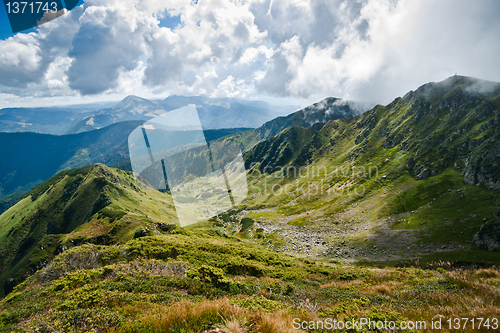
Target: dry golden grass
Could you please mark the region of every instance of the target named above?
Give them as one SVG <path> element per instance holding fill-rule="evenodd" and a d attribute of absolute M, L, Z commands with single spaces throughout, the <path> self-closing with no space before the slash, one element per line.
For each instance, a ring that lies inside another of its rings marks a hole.
<path fill-rule="evenodd" d="M 267 277 L 269 276 L 263 276 L 265 277 L 261 277 L 259 280 L 263 282 L 271 283 L 276 282 L 281 282 L 281 280 L 277 278 Z"/>
<path fill-rule="evenodd" d="M 183 330 L 187 332 L 195 332 L 202 331 L 205 325 L 210 322 L 223 322 L 219 326 L 224 332 L 231 333 L 245 333 L 251 326 L 261 333 L 274 333 L 303 332 L 293 328 L 293 316 L 287 312 L 283 311 L 279 311 L 275 313 L 267 313 L 259 310 L 253 311 L 232 305 L 227 297 L 216 300 L 194 303 L 190 301 L 181 301 L 173 304 L 167 307 L 159 307 L 138 319 L 148 328 L 148 332 L 175 332 Z M 134 333 L 139 330 L 133 329 Z"/>
<path fill-rule="evenodd" d="M 388 281 L 396 279 L 400 279 L 403 275 L 403 273 L 399 271 L 397 271 L 393 269 L 384 269 L 372 268 L 368 270 L 372 273 L 372 275 L 366 278 L 367 281 L 378 282 Z"/>
<path fill-rule="evenodd" d="M 336 283 L 336 287 L 340 289 L 351 289 L 356 286 L 361 286 L 361 287 L 365 285 L 365 282 L 361 280 L 359 280 L 355 279 L 357 280 L 347 281 L 340 281 Z"/>
<path fill-rule="evenodd" d="M 487 269 L 479 269 L 472 274 L 476 276 L 476 277 L 485 278 L 496 278 L 500 277 L 500 273 L 497 269 L 489 268 Z"/>
<path fill-rule="evenodd" d="M 337 283 L 333 282 L 329 283 L 321 285 L 320 284 L 320 289 L 332 287 L 337 287 Z"/>
<path fill-rule="evenodd" d="M 229 333 L 246 333 L 247 331 L 244 327 L 244 323 L 246 322 L 246 318 L 244 318 L 238 319 L 233 317 L 231 320 L 224 320 L 224 325 L 222 329 L 226 332 Z"/>
<path fill-rule="evenodd" d="M 334 281 L 320 285 L 319 289 L 329 288 L 354 290 L 367 297 L 375 295 L 383 296 L 388 302 L 379 308 L 394 313 L 398 313 L 405 318 L 416 321 L 425 320 L 430 323 L 433 318 L 474 318 L 500 318 L 500 308 L 497 303 L 500 298 L 500 284 L 491 283 L 500 277 L 499 270 L 490 268 L 477 270 L 426 271 L 410 269 L 401 271 L 396 269 L 370 269 L 370 275 L 349 281 Z M 178 323 L 194 323 L 193 330 L 187 326 L 186 332 L 194 332 L 206 322 L 215 318 L 221 318 L 219 327 L 226 333 L 244 333 L 248 332 L 271 333 L 301 332 L 293 328 L 293 319 L 298 317 L 302 320 L 319 320 L 321 311 L 328 310 L 332 305 L 318 305 L 318 311 L 309 311 L 304 307 L 299 306 L 296 310 L 270 312 L 243 308 L 233 305 L 227 297 L 218 300 L 195 303 L 188 301 L 181 301 L 159 311 L 154 317 L 141 319 L 153 324 L 158 329 L 154 332 L 167 332 L 175 327 L 179 327 Z M 346 299 L 332 307 L 342 311 L 329 315 L 339 319 L 347 320 L 353 317 L 368 317 L 373 308 L 369 301 L 359 303 Z M 270 300 L 276 296 L 269 290 L 262 288 L 259 293 Z M 271 282 L 279 282 L 279 279 L 265 277 L 257 280 Z M 423 303 L 417 306 L 408 304 L 417 299 Z M 419 289 L 415 286 L 425 286 L 428 280 L 430 289 Z M 442 332 L 447 332 L 447 328 L 443 327 Z"/>
<path fill-rule="evenodd" d="M 402 282 L 394 281 L 386 281 L 382 283 L 381 284 L 372 286 L 368 286 L 363 289 L 363 292 L 370 295 L 378 294 L 379 295 L 392 295 L 397 288 L 403 284 Z"/>
<path fill-rule="evenodd" d="M 219 289 L 212 295 L 201 294 L 196 288 L 201 281 L 193 282 L 192 286 L 187 283 L 184 264 L 180 261 L 151 259 L 134 259 L 107 265 L 115 273 L 102 275 L 96 283 L 96 290 L 103 286 L 119 286 L 122 277 L 127 277 L 132 283 L 136 280 L 155 287 L 163 284 L 167 287 L 160 292 L 153 288 L 153 292 L 135 291 L 131 301 L 128 289 L 121 294 L 122 299 L 109 297 L 107 289 L 95 295 L 107 309 L 117 309 L 123 321 L 106 330 L 112 332 L 139 332 L 143 333 L 180 332 L 189 333 L 212 332 L 239 333 L 284 333 L 301 332 L 293 327 L 295 318 L 309 322 L 328 318 L 347 321 L 353 318 L 373 318 L 393 320 L 431 321 L 440 317 L 444 320 L 456 318 L 500 318 L 500 272 L 497 268 L 479 269 L 422 269 L 409 267 L 391 268 L 364 268 L 353 266 L 337 266 L 327 274 L 310 275 L 302 280 L 290 282 L 274 277 L 226 276 L 238 283 L 231 286 L 236 290 Z M 95 305 L 90 302 L 84 303 L 86 295 L 72 288 L 67 292 L 59 292 L 56 297 L 82 302 L 84 311 L 91 311 Z M 57 329 L 65 327 L 58 323 L 59 314 L 29 315 L 31 321 L 41 320 Z M 72 262 L 91 261 L 91 247 L 82 258 L 70 258 Z M 0 319 L 8 317 L 0 311 Z M 79 328 L 68 332 L 82 332 Z M 447 327 L 443 327 L 442 332 L 447 332 Z M 466 327 L 465 332 L 474 331 Z M 2 304 L 10 305 L 10 300 Z M 167 295 L 173 290 L 175 294 Z M 208 288 L 218 288 L 212 285 Z"/>
<path fill-rule="evenodd" d="M 292 327 L 293 320 L 293 316 L 283 311 L 279 311 L 273 314 L 269 314 L 259 311 L 252 316 L 252 321 L 254 321 L 256 326 L 257 332 L 266 333 L 290 333 L 303 332 L 302 330 L 298 330 Z"/>

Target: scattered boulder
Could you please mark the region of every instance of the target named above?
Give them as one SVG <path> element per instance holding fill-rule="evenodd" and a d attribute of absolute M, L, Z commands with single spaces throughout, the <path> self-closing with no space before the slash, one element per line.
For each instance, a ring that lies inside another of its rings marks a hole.
<path fill-rule="evenodd" d="M 178 227 L 174 224 L 166 223 L 160 223 L 158 226 L 161 230 L 165 232 L 170 234 L 175 232 L 177 228 Z"/>
<path fill-rule="evenodd" d="M 500 220 L 487 222 L 481 226 L 478 232 L 474 235 L 472 240 L 473 244 L 479 247 L 487 249 L 489 251 L 500 251 L 500 221 Z"/>
<path fill-rule="evenodd" d="M 136 229 L 134 233 L 134 237 L 133 238 L 135 239 L 147 236 L 148 234 L 148 230 L 143 227 L 140 227 Z"/>
<path fill-rule="evenodd" d="M 170 258 L 177 259 L 177 258 L 179 254 L 179 253 L 175 248 L 174 246 L 171 250 L 170 255 L 169 254 Z"/>
<path fill-rule="evenodd" d="M 14 285 L 15 287 L 15 282 L 13 278 L 9 278 L 4 284 L 4 291 L 5 295 L 6 295 L 13 291 Z"/>
<path fill-rule="evenodd" d="M 413 169 L 415 165 L 415 163 L 414 158 L 410 158 L 406 167 L 406 170 L 413 170 Z"/>
<path fill-rule="evenodd" d="M 415 168 L 415 173 L 416 179 L 421 180 L 428 178 L 431 176 L 431 172 L 429 169 L 422 166 Z"/>

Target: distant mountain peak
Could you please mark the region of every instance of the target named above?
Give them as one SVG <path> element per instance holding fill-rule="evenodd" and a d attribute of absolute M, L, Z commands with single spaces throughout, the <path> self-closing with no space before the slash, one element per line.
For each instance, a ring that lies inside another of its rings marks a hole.
<path fill-rule="evenodd" d="M 122 101 L 133 100 L 145 100 L 144 98 L 134 95 L 129 95 L 122 100 Z"/>
<path fill-rule="evenodd" d="M 500 93 L 500 83 L 491 81 L 484 80 L 473 77 L 457 75 L 454 75 L 444 80 L 437 82 L 430 82 L 421 86 L 414 91 L 409 92 L 402 98 L 408 99 L 415 94 L 427 100 L 432 100 L 436 98 L 440 98 L 444 94 L 451 94 L 457 91 L 471 95 L 479 95 L 483 97 L 491 96 Z"/>
<path fill-rule="evenodd" d="M 318 102 L 317 102 L 312 105 L 323 103 L 334 103 L 338 101 L 343 101 L 343 99 L 335 97 L 327 97 L 323 99 Z"/>
<path fill-rule="evenodd" d="M 134 95 L 130 95 L 126 97 L 121 101 L 114 106 L 113 109 L 121 108 L 128 105 L 132 103 L 143 103 L 147 105 L 156 105 L 156 103 L 144 98 Z"/>
<path fill-rule="evenodd" d="M 316 117 L 320 115 L 331 116 L 337 115 L 341 118 L 355 116 L 361 114 L 370 108 L 369 106 L 362 103 L 358 102 L 351 101 L 340 98 L 334 97 L 327 97 L 299 111 L 303 114 L 305 118 L 313 116 Z"/>

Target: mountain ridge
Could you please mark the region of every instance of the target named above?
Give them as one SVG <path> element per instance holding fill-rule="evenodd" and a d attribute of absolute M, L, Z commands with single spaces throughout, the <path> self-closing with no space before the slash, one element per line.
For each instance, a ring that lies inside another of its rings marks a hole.
<path fill-rule="evenodd" d="M 245 156 L 253 189 L 246 203 L 247 217 L 263 219 L 260 228 L 274 221 L 287 221 L 278 233 L 288 241 L 279 248 L 285 253 L 297 255 L 306 251 L 306 255 L 361 260 L 395 260 L 405 258 L 418 258 L 422 263 L 438 259 L 473 261 L 480 259 L 495 262 L 495 255 L 482 252 L 477 248 L 497 248 L 490 239 L 500 244 L 500 237 L 482 233 L 476 237 L 479 230 L 494 232 L 499 221 L 498 204 L 499 190 L 500 92 L 497 88 L 488 92 L 471 91 L 471 85 L 481 81 L 455 77 L 450 80 L 422 88 L 397 98 L 386 106 L 379 105 L 359 116 L 330 121 L 313 134 L 308 133 L 294 141 L 305 140 L 306 144 L 288 154 L 283 153 L 290 140 L 286 132 L 258 144 L 269 149 L 264 156 L 270 156 L 263 167 L 258 147 L 247 152 Z M 311 246 L 306 235 L 314 235 L 324 244 Z M 429 95 L 429 87 L 447 88 Z M 328 231 L 329 221 L 334 221 L 335 233 Z M 481 229 L 486 222 L 493 224 Z"/>
<path fill-rule="evenodd" d="M 229 140 L 238 143 L 243 151 L 251 148 L 255 145 L 276 135 L 287 128 L 294 126 L 298 126 L 306 128 L 313 126 L 316 123 L 325 123 L 329 121 L 348 117 L 352 117 L 361 114 L 365 111 L 365 106 L 359 103 L 343 100 L 339 98 L 328 97 L 320 101 L 286 116 L 281 116 L 267 122 L 258 128 L 245 132 L 230 136 L 220 140 Z"/>
<path fill-rule="evenodd" d="M 63 135 L 73 126 L 83 118 L 87 114 L 112 105 L 117 102 L 98 102 L 94 103 L 54 106 L 52 107 L 9 107 L 0 109 L 0 132 L 34 132 L 44 134 Z"/>
<path fill-rule="evenodd" d="M 122 243 L 133 238 L 135 230 L 141 226 L 153 228 L 153 220 L 156 224 L 165 222 L 167 215 L 169 221 L 174 219 L 173 203 L 169 197 L 159 192 L 137 187 L 133 175 L 127 172 L 109 168 L 101 164 L 61 172 L 38 186 L 15 205 L 0 215 L 0 245 L 0 282 L 8 293 L 11 287 L 45 265 L 57 254 L 63 251 L 64 247 L 89 242 L 99 244 Z M 136 205 L 141 202 L 153 202 L 160 207 L 155 208 L 156 214 L 140 213 Z M 78 229 L 86 230 L 83 237 L 76 230 Z M 130 221 L 130 215 L 135 217 Z M 13 278 L 10 283 L 6 281 Z"/>
<path fill-rule="evenodd" d="M 0 281 L 8 294 L 0 303 L 0 329 L 51 331 L 57 330 L 154 332 L 179 331 L 191 332 L 252 331 L 271 333 L 295 332 L 294 317 L 309 325 L 323 318 L 367 318 L 374 322 L 383 320 L 433 322 L 437 316 L 496 318 L 500 314 L 498 293 L 500 234 L 500 192 L 497 187 L 500 93 L 496 88 L 482 93 L 470 87 L 478 82 L 458 77 L 413 91 L 385 106 L 379 105 L 360 115 L 284 129 L 244 151 L 248 168 L 249 196 L 241 205 L 188 228 L 177 227 L 170 195 L 138 185 L 133 174 L 101 165 L 62 172 L 39 186 L 0 217 Z"/>
<path fill-rule="evenodd" d="M 130 170 L 128 142 L 128 136 L 134 129 L 143 124 L 143 121 L 126 121 L 113 124 L 107 127 L 94 131 L 58 136 L 48 134 L 30 133 L 0 133 L 0 155 L 8 156 L 0 166 L 0 199 L 21 192 L 26 192 L 62 170 L 82 167 L 96 163 L 103 163 L 109 165 L 116 165 Z M 210 130 L 205 131 L 207 140 L 213 140 L 225 135 L 248 129 L 232 129 Z M 14 200 L 19 197 L 15 195 Z"/>
<path fill-rule="evenodd" d="M 284 112 L 290 112 L 289 107 L 275 106 L 262 101 L 258 102 L 246 101 L 235 98 L 211 98 L 204 96 L 192 96 L 172 95 L 163 100 L 149 100 L 136 96 L 130 95 L 112 107 L 101 110 L 86 117 L 77 124 L 72 127 L 67 133 L 77 133 L 102 127 L 119 121 L 130 120 L 141 120 L 146 121 L 154 117 L 173 110 L 192 104 L 197 106 L 201 124 L 204 129 L 239 128 L 252 128 L 257 127 L 266 121 L 274 118 Z"/>

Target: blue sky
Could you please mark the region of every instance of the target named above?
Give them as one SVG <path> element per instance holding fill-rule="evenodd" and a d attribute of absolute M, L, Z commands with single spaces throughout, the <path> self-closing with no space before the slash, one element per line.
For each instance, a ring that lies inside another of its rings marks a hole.
<path fill-rule="evenodd" d="M 6 24 L 5 8 L 0 7 L 0 107 L 77 103 L 120 99 L 130 94 L 151 98 L 163 98 L 171 94 L 197 95 L 202 94 L 215 97 L 235 97 L 305 104 L 314 102 L 328 96 L 385 104 L 426 82 L 442 80 L 456 73 L 500 82 L 500 67 L 497 60 L 500 53 L 500 1 L 432 0 L 188 0 L 87 0 L 84 5 L 35 29 L 13 35 Z"/>
<path fill-rule="evenodd" d="M 11 27 L 10 26 L 10 22 L 9 22 L 5 7 L 3 4 L 0 4 L 0 39 L 5 39 L 11 36 L 13 36 Z"/>
<path fill-rule="evenodd" d="M 4 40 L 15 35 L 12 30 L 9 19 L 7 13 L 5 5 L 1 5 L 0 6 L 0 40 Z M 24 30 L 20 32 L 22 33 L 26 33 L 34 32 L 38 31 L 34 28 Z M 81 6 L 84 2 L 83 0 L 79 0 L 76 6 Z M 61 2 L 64 3 L 64 0 Z M 4 3 L 5 4 L 5 0 Z"/>

